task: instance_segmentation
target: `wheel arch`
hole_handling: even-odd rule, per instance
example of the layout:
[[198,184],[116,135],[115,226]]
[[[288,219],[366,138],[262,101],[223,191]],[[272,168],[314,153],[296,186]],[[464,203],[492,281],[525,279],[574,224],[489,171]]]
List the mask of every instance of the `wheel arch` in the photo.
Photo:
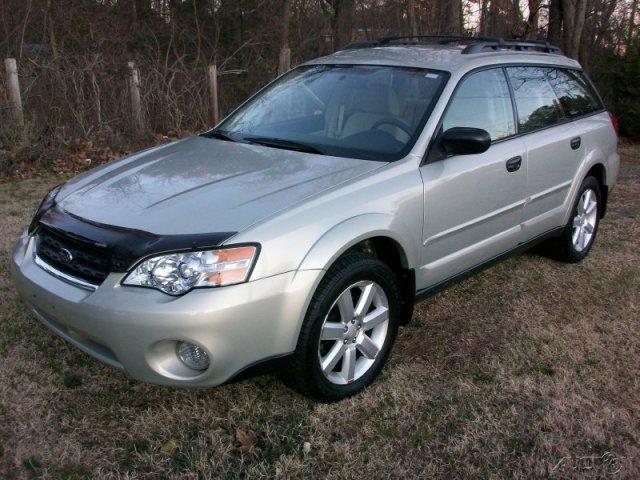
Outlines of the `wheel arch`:
[[419,251],[416,247],[419,243],[419,239],[413,239],[410,229],[406,226],[398,223],[398,219],[386,214],[366,214],[351,218],[335,226],[316,241],[300,264],[299,270],[314,269],[326,270],[345,254],[351,251],[360,251],[371,254],[385,263],[396,275],[402,296],[401,315],[401,324],[407,324],[412,316],[415,299],[415,268],[418,259]]
[[590,167],[585,176],[585,178],[589,176],[593,176],[598,182],[600,186],[601,200],[599,207],[599,214],[600,218],[604,217],[606,213],[608,198],[607,173],[605,165],[601,162],[597,162]]
[[581,185],[585,178],[592,176],[597,180],[600,186],[601,194],[601,200],[599,208],[599,217],[603,218],[606,212],[609,189],[607,184],[608,174],[607,164],[602,160],[603,156],[601,151],[593,151],[580,166],[574,177],[571,190],[565,201],[565,212],[562,223],[563,226],[568,222]]

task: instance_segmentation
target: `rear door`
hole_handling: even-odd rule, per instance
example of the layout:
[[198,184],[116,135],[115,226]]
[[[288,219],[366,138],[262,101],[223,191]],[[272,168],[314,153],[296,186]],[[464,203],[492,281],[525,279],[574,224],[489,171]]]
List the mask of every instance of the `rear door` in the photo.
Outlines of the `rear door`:
[[527,191],[527,199],[523,216],[523,240],[529,240],[561,225],[564,213],[563,204],[569,194],[572,183],[584,155],[584,136],[586,132],[584,124],[570,121],[586,108],[579,103],[589,100],[573,98],[577,79],[565,71],[555,68],[535,66],[519,66],[507,68],[518,113],[518,128],[526,145],[528,174]]
[[493,68],[472,73],[461,81],[442,119],[442,132],[454,127],[472,127],[486,129],[492,137],[492,145],[486,153],[454,156],[434,161],[429,160],[420,168],[424,186],[424,216],[422,265],[417,275],[418,288],[427,288],[480,264],[516,246],[518,242],[526,188],[527,175],[524,141],[514,136],[516,132],[513,107],[505,74],[502,68]]

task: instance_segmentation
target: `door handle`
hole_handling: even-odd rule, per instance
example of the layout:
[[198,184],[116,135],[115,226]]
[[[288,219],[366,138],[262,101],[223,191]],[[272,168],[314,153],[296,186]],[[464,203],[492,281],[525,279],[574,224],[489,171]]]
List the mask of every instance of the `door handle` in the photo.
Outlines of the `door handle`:
[[514,172],[520,169],[522,162],[522,158],[521,156],[517,156],[510,159],[506,162],[506,168],[508,172]]
[[570,143],[571,147],[573,150],[577,150],[581,145],[581,138],[579,137],[575,137],[577,138],[573,138]]

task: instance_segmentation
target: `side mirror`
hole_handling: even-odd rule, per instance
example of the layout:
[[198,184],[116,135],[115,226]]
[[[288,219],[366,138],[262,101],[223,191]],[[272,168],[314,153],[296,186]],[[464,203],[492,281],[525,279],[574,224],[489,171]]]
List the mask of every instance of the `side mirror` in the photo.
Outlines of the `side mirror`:
[[490,134],[485,130],[476,128],[464,127],[455,127],[446,131],[441,135],[440,142],[441,147],[444,152],[449,155],[463,155],[484,153],[490,148],[491,144]]

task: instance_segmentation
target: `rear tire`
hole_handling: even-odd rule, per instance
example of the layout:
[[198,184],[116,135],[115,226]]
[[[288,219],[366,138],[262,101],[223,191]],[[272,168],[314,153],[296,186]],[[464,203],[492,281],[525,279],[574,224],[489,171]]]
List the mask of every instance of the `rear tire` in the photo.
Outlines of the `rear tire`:
[[354,251],[339,258],[322,279],[311,301],[301,330],[291,366],[285,374],[285,379],[289,385],[303,394],[325,402],[337,401],[359,393],[378,376],[388,358],[398,330],[400,305],[400,294],[396,277],[387,265],[370,255]]
[[602,201],[600,185],[596,178],[589,176],[584,179],[578,192],[570,218],[561,235],[553,244],[554,257],[564,262],[575,263],[582,261],[589,253],[594,243],[599,225]]

